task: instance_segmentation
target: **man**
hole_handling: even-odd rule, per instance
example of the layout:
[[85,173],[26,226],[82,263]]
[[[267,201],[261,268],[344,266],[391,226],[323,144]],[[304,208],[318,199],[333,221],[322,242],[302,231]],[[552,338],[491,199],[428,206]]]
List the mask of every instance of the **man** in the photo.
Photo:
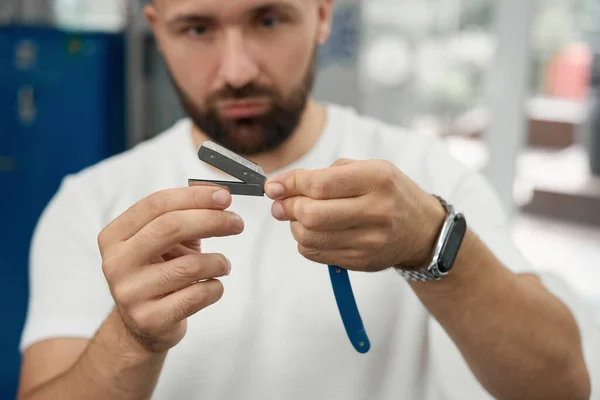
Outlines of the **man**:
[[[317,47],[328,39],[332,0],[156,0],[145,10],[189,118],[156,138],[66,180],[41,219],[33,241],[31,304],[22,344],[24,354],[20,392],[21,399],[480,399],[588,399],[600,373],[593,357],[594,334],[585,316],[564,292],[561,301],[532,272],[510,242],[500,206],[484,181],[451,158],[438,141],[413,135],[357,115],[345,107],[320,105],[310,99]],[[269,176],[266,188],[268,198],[232,198],[228,191],[212,186],[185,187],[188,178],[223,179],[222,174],[198,161],[195,150],[208,139],[261,164]],[[353,287],[372,347],[366,355],[353,351],[340,320],[327,270],[328,263],[350,269]],[[449,213],[436,194],[465,214],[468,225],[449,273],[443,279],[417,282],[403,278],[410,272],[421,271],[430,264]]]

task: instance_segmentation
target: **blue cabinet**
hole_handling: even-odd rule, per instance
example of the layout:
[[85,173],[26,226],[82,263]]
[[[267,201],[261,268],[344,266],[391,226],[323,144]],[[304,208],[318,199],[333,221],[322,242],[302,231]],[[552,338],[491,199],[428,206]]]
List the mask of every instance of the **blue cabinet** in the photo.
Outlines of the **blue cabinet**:
[[18,345],[27,308],[28,286],[28,260],[30,240],[38,218],[65,175],[79,171],[125,149],[124,35],[112,34],[66,32],[46,27],[7,26],[0,28],[0,228],[0,303],[3,307],[3,327],[0,331],[0,398],[14,398],[20,361]]

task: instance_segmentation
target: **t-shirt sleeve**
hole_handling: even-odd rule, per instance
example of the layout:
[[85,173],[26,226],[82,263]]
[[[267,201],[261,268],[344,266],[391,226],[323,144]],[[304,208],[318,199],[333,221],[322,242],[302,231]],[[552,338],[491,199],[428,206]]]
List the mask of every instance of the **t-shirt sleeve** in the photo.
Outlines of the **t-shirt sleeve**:
[[100,254],[97,245],[97,236],[103,226],[101,219],[102,213],[93,194],[93,188],[87,187],[81,177],[71,176],[65,178],[56,194],[49,203],[39,219],[32,239],[29,264],[29,287],[30,291],[28,310],[20,345],[21,352],[33,344],[42,340],[51,338],[78,337],[88,338],[92,337],[110,311],[113,303],[102,271]]

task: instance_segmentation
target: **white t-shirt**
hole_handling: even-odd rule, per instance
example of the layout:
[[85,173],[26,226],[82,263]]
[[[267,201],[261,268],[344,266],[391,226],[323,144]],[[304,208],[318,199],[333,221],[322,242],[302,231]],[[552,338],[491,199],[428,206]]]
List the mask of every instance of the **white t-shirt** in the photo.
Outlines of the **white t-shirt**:
[[[475,379],[453,343],[426,310],[407,283],[393,270],[372,274],[350,272],[353,289],[372,346],[369,354],[357,354],[348,340],[335,303],[327,268],[302,258],[287,223],[278,222],[270,215],[270,201],[266,198],[235,197],[231,209],[244,217],[246,229],[240,236],[203,240],[203,252],[225,254],[232,262],[232,274],[222,279],[226,291],[221,301],[190,318],[187,336],[169,354],[154,394],[155,399],[333,400],[386,399],[481,399],[490,398]],[[197,157],[191,135],[191,122],[185,119],[161,135],[130,150],[65,179],[59,191],[45,211],[35,233],[31,257],[31,301],[20,348],[50,337],[92,337],[114,305],[103,275],[96,236],[113,219],[143,197],[161,189],[187,186],[187,178],[219,179]],[[441,141],[416,135],[356,114],[352,109],[329,105],[326,129],[313,150],[285,170],[300,168],[315,169],[329,166],[340,158],[389,160],[420,185],[423,190],[443,196],[465,214],[470,225],[510,269],[521,273],[532,269],[511,242],[501,207],[487,183],[450,156]],[[595,332],[576,299],[569,296],[558,280],[548,284],[570,302],[582,330],[589,367],[598,366]]]

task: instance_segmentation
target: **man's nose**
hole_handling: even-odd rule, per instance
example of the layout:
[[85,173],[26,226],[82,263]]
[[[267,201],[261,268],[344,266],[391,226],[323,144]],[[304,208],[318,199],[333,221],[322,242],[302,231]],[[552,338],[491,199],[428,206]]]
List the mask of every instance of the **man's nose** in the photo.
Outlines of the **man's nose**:
[[223,83],[235,88],[242,88],[254,81],[259,76],[259,68],[249,53],[242,32],[234,31],[230,31],[226,33],[222,47],[222,54],[221,69],[220,73]]

